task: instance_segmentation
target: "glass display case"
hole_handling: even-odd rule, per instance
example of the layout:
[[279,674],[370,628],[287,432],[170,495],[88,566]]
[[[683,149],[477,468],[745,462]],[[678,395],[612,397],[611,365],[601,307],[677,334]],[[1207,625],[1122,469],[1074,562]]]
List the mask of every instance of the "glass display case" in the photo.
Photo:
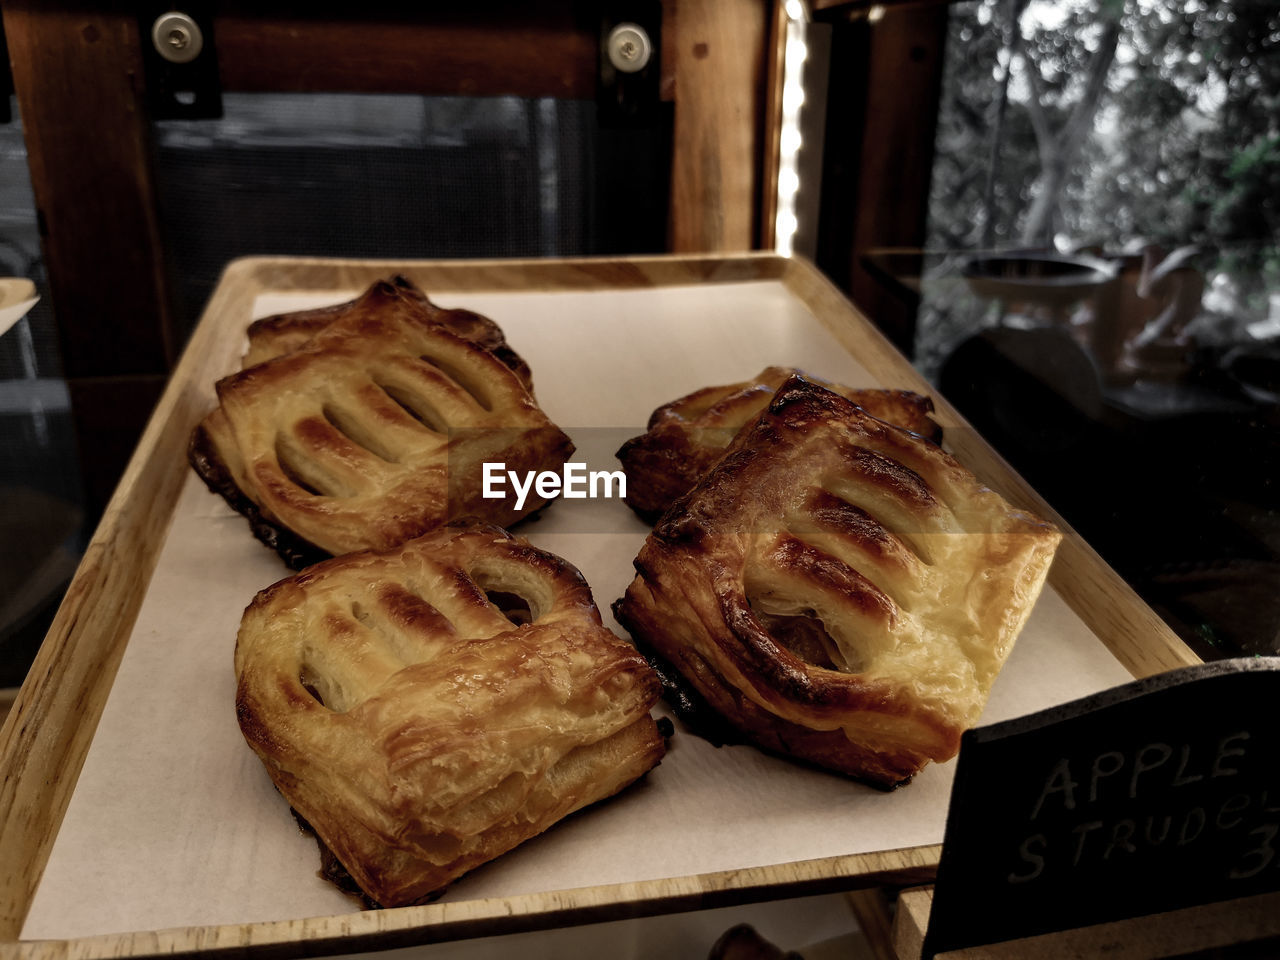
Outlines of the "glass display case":
[[[406,13],[392,2],[319,10],[292,3],[207,3],[183,9],[4,0],[3,20],[14,91],[0,134],[0,274],[34,281],[40,302],[0,340],[0,706],[17,702],[0,738],[0,863],[0,942],[33,956],[61,948],[62,901],[81,902],[96,842],[76,838],[134,835],[102,828],[127,802],[133,750],[156,760],[168,723],[209,747],[206,800],[231,783],[271,788],[223,745],[232,711],[165,721],[177,701],[196,709],[233,680],[170,637],[232,634],[244,600],[285,572],[222,542],[232,517],[198,502],[183,455],[193,428],[215,403],[213,382],[238,368],[243,329],[271,311],[329,305],[381,277],[377,265],[393,261],[475,309],[510,308],[509,335],[540,363],[539,396],[574,404],[581,428],[642,433],[648,412],[685,392],[746,378],[775,361],[853,386],[915,390],[932,398],[946,451],[1018,506],[1056,520],[1067,534],[1013,674],[986,719],[1005,719],[1199,660],[1280,656],[1280,9],[1269,0],[885,0],[742,0],[523,4],[500,0]],[[430,948],[429,956],[500,956],[515,941],[532,956],[625,943],[634,953],[737,958],[783,955],[741,924],[804,956],[897,957],[886,928],[896,890],[931,881],[938,862],[951,768],[883,796],[801,766],[794,797],[770,767],[701,741],[663,771],[708,830],[683,836],[672,873],[657,868],[669,822],[651,828],[639,873],[586,871],[583,883],[471,895],[389,911],[292,910],[79,929],[65,935],[84,956],[234,949],[295,955]],[[632,558],[572,536],[646,536],[628,512],[626,530],[539,529],[583,549],[602,610],[627,587]],[[203,848],[200,803],[183,799],[165,843]],[[713,779],[726,770],[735,802],[716,805]],[[227,857],[260,844],[227,828]],[[193,869],[193,897],[226,863]],[[193,545],[231,561],[211,573]],[[565,357],[609,371],[576,377]],[[733,836],[760,856],[728,857]],[[879,817],[893,799],[913,817]],[[629,809],[656,816],[652,793]],[[90,927],[112,899],[82,913]]]

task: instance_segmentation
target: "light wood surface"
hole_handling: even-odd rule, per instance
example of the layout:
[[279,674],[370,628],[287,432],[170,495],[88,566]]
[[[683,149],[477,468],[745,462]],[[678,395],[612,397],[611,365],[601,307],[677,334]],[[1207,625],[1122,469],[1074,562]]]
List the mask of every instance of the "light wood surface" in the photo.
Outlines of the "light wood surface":
[[[16,938],[82,764],[143,595],[187,469],[184,453],[188,435],[208,404],[191,386],[202,371],[216,333],[211,325],[197,332],[174,378],[156,410],[85,554],[0,734],[0,906],[0,940]],[[209,313],[227,309],[235,296],[223,287],[212,298]]]
[[[1029,957],[1058,960],[1106,957],[1110,960],[1141,960],[1177,956],[1280,935],[1280,893],[1273,893],[1038,936],[942,953],[937,956],[957,960],[1022,960]],[[899,897],[894,927],[894,943],[899,960],[919,960],[932,901],[933,887],[904,890]]]
[[764,0],[721,0],[715,3],[681,3],[677,12],[673,58],[676,83],[673,139],[679,148],[673,151],[671,183],[671,250],[675,252],[751,250],[754,245],[761,183],[762,136],[758,128],[764,101],[764,56],[771,6]]
[[[254,299],[262,292],[353,290],[400,271],[427,288],[460,291],[619,289],[777,279],[812,310],[873,374],[898,386],[930,390],[881,335],[810,264],[766,254],[554,261],[384,262],[264,258],[237,261],[228,267],[96,533],[0,737],[0,954],[27,957],[95,957],[228,949],[280,956],[359,950],[680,910],[884,883],[907,884],[930,880],[941,849],[935,845],[685,878],[287,922],[173,930],[45,943],[15,943],[76,780],[149,579],[187,469],[184,453],[189,432],[212,402],[212,380],[234,362]],[[1070,534],[1049,577],[1064,598],[1136,676],[1195,662],[1189,651],[1078,538]],[[955,440],[957,456],[1013,499],[1049,513],[1037,496],[938,399],[939,418]]]
[[85,938],[69,941],[38,941],[0,944],[0,956],[10,960],[93,960],[186,952],[228,952],[238,955],[284,958],[389,949],[428,943],[732,905],[777,896],[783,876],[787,897],[831,892],[856,884],[899,883],[903,877],[931,875],[938,848],[922,848],[889,855],[876,854],[784,865],[781,872],[775,867],[680,878],[654,883],[627,884],[500,899],[446,903],[283,922],[187,928]]

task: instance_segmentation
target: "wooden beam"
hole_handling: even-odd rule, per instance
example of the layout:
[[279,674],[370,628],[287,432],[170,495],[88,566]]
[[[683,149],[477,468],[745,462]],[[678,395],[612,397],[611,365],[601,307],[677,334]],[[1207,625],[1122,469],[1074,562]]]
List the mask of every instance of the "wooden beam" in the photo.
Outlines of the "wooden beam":
[[674,252],[750,250],[756,242],[760,197],[766,40],[771,6],[766,0],[688,0],[677,5],[673,56],[675,99],[671,188],[670,249]]
[[167,379],[165,375],[147,374],[66,379],[77,433],[77,444],[82,473],[86,511],[91,516],[98,517],[105,508],[164,389]]
[[945,6],[891,8],[871,26],[869,80],[853,242],[850,295],[909,357],[914,347],[916,302],[906,302],[867,267],[863,259],[873,247],[923,247],[928,209],[935,131],[946,38],[947,10]]
[[839,11],[851,17],[864,16],[874,7],[903,6],[945,6],[951,3],[959,2],[959,0],[812,0],[812,8],[816,14],[826,14],[832,11]]
[[887,285],[881,275],[868,267],[869,252],[878,248],[920,248],[924,242],[948,12],[945,6],[888,7],[876,21],[863,17],[851,23],[834,23],[831,77],[828,99],[822,211],[819,227],[818,264],[889,337],[908,357],[913,351],[917,300],[894,285]]
[[553,97],[572,99],[595,99],[598,67],[599,19],[576,12],[570,1],[532,4],[502,0],[482,0],[462,5],[427,4],[412,8],[379,2],[324,8],[321,15],[313,4],[221,4],[215,22],[215,38],[223,90],[262,92],[402,92],[429,95]]
[[5,0],[3,14],[58,333],[64,370],[68,377],[165,373],[173,357],[161,238],[152,183],[150,130],[144,104],[137,22],[132,13],[113,5],[52,7],[37,0]]

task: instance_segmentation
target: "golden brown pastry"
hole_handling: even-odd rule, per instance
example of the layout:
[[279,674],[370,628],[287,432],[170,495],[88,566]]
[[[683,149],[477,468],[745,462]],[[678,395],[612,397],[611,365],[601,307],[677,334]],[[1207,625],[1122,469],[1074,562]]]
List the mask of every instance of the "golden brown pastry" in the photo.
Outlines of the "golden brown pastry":
[[[749,381],[701,389],[657,408],[650,417],[647,432],[626,442],[617,453],[627,475],[627,504],[651,524],[680,496],[689,491],[720,457],[741,428],[761,415],[781,383],[800,372],[792,368],[771,366]],[[930,398],[904,390],[854,389],[804,374],[806,378],[854,401],[871,415],[940,442],[942,429],[928,417],[934,408]]]
[[908,779],[926,764],[954,756],[962,732],[977,721],[997,674],[1038,596],[1060,536],[1052,526],[1013,508],[942,450],[918,436],[877,419],[841,396],[797,377],[787,380],[756,424],[742,431],[717,465],[661,519],[635,560],[638,575],[614,609],[619,620],[640,643],[673,666],[729,725],[765,749],[798,758],[886,787]]
[[[380,285],[376,285],[355,300],[340,304],[270,316],[253,322],[248,329],[248,349],[241,362],[245,368],[298,349],[317,333],[339,319],[376,307],[389,291]],[[532,393],[532,380],[529,366],[507,343],[500,327],[488,317],[463,309],[443,309],[431,302],[424,292],[403,275],[395,275],[387,283],[394,294],[417,303],[431,318],[459,336],[491,352],[515,373],[525,387]]]
[[373,902],[386,907],[422,902],[465,872],[506,852],[572,812],[624,789],[659,762],[666,746],[649,712],[660,692],[657,678],[633,648],[604,628],[582,576],[570,564],[492,526],[472,524],[439,528],[389,553],[366,552],[329,560],[262,591],[245,612],[236,645],[237,713],[242,731],[281,792]]
[[[296,569],[329,555],[393,546],[451,519],[470,516],[507,526],[546,503],[532,491],[519,510],[514,493],[500,500],[482,497],[483,462],[501,462],[515,472],[558,470],[574,448],[566,435],[547,419],[521,377],[522,361],[516,370],[478,342],[462,335],[419,295],[391,283],[377,283],[358,301],[333,310],[324,323],[316,323],[314,312],[297,323],[315,331],[300,346],[218,382],[218,406],[194,432],[189,459],[207,483],[250,519],[254,532]],[[278,318],[264,329],[283,330],[288,324]]]

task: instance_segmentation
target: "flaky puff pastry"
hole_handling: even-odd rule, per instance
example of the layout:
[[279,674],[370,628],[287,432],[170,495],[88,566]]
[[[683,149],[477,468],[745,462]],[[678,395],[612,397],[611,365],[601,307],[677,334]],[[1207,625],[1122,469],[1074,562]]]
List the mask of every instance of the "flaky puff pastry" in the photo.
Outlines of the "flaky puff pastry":
[[[570,564],[490,525],[444,526],[391,552],[353,554],[322,563],[260,592],[244,614],[236,645],[237,711],[241,730],[279,789],[374,903],[387,907],[421,902],[464,873],[540,833],[570,813],[622,790],[659,762],[665,743],[649,713],[659,695],[659,682],[642,657],[603,626],[587,585]],[[509,604],[528,613],[511,619],[501,611]]]
[[529,365],[507,343],[501,327],[489,318],[465,309],[438,307],[410,279],[396,274],[384,286],[376,285],[360,297],[345,303],[269,316],[253,322],[247,330],[248,348],[242,360],[242,367],[246,368],[300,348],[316,334],[336,321],[375,307],[390,293],[415,302],[435,321],[459,336],[490,352],[515,373],[525,387],[532,393],[533,387]]
[[[748,381],[700,389],[655,409],[649,420],[646,433],[627,441],[617,453],[628,478],[626,503],[646,521],[653,523],[679,497],[688,492],[720,457],[740,430],[760,416],[779,387],[790,377],[800,373],[794,368],[770,366]],[[805,374],[806,378],[848,398],[871,415],[939,442],[942,430],[929,416],[933,409],[930,398],[905,390],[855,389]]]
[[[507,526],[546,503],[532,492],[519,511],[513,495],[491,500],[483,497],[482,464],[499,461],[515,472],[558,470],[574,448],[568,437],[545,416],[526,385],[528,369],[516,357],[516,369],[478,342],[458,333],[459,326],[490,341],[483,324],[446,322],[451,312],[429,307],[420,292],[382,281],[353,303],[295,321],[313,334],[293,349],[217,382],[218,407],[195,430],[189,459],[208,484],[248,517],[255,532],[296,569],[322,557],[367,549],[386,549],[455,518],[474,517]],[[279,318],[265,329],[285,329],[289,323]]]
[[887,787],[908,780],[929,761],[945,761],[957,752],[961,733],[977,721],[998,672],[1035,603],[1061,535],[1053,527],[1012,507],[943,451],[920,437],[874,418],[848,400],[799,377],[784,383],[757,424],[742,431],[717,465],[661,519],[634,561],[638,574],[614,610],[619,620],[641,644],[674,667],[728,724],[765,749],[798,758]]

